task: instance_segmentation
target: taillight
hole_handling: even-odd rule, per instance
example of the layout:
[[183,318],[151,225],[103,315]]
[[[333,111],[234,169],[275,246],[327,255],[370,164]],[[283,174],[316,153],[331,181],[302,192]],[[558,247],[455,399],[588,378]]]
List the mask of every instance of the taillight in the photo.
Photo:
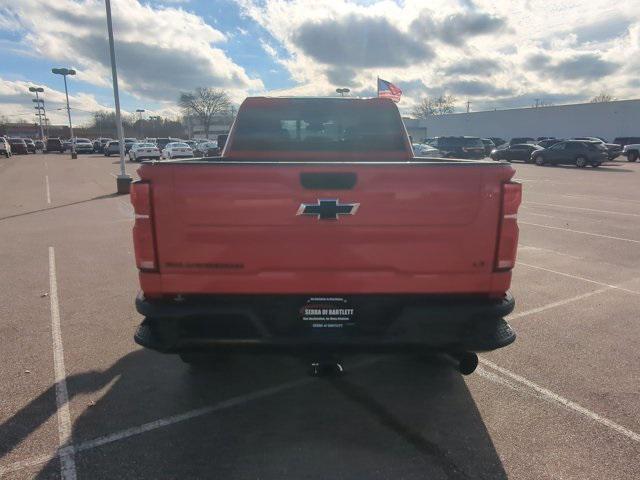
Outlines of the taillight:
[[134,208],[135,220],[133,231],[134,248],[137,266],[141,270],[148,271],[157,269],[157,264],[155,242],[153,228],[151,193],[150,183],[138,181],[131,184],[131,201]]
[[511,182],[502,184],[502,198],[497,251],[495,265],[495,270],[509,270],[513,268],[515,263],[519,232],[517,221],[517,211],[522,199],[522,184],[515,182]]

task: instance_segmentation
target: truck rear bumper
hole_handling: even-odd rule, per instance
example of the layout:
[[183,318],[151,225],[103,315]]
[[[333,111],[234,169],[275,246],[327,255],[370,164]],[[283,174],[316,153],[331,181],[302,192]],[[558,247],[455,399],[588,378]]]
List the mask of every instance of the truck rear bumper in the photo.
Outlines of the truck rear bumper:
[[311,328],[310,323],[301,320],[300,313],[306,297],[298,295],[235,295],[188,297],[180,300],[148,300],[141,293],[136,300],[136,308],[145,318],[135,333],[135,341],[142,346],[166,353],[175,353],[202,350],[287,351],[316,349],[326,351],[355,351],[364,352],[405,351],[413,349],[426,349],[450,351],[488,351],[506,346],[515,340],[515,333],[503,318],[513,310],[515,304],[513,296],[508,292],[503,298],[497,300],[474,296],[426,295],[355,295],[347,298],[356,313],[353,321],[343,325],[325,324],[339,328]]

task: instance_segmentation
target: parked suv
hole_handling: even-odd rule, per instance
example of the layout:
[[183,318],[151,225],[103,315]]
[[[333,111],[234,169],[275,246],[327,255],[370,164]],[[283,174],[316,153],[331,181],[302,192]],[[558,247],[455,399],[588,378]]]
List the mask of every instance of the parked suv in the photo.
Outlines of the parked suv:
[[36,146],[33,140],[29,138],[25,138],[24,140],[26,144],[28,152],[36,154]]
[[64,151],[64,149],[63,142],[58,138],[48,138],[46,144],[46,151],[48,152],[57,151],[61,153],[65,152]]
[[636,144],[628,144],[623,147],[622,155],[626,157],[629,162],[636,162],[640,156],[640,142]]
[[509,145],[522,144],[526,144],[528,143],[533,144],[537,143],[535,139],[531,137],[515,137],[511,139],[510,139],[508,143]]
[[462,136],[456,137],[437,137],[429,143],[441,152],[443,158],[479,159],[485,158],[485,146],[479,137]]
[[581,169],[589,165],[593,167],[598,167],[604,162],[608,160],[608,153],[606,149],[603,145],[592,142],[570,140],[559,142],[546,149],[532,151],[531,158],[539,167],[546,164],[556,164],[575,165]]
[[5,137],[0,137],[0,154],[5,155],[8,159],[12,154],[11,146]]
[[613,141],[614,144],[618,144],[622,147],[623,147],[630,144],[640,144],[640,137],[616,137]]
[[9,138],[9,143],[11,147],[12,154],[28,154],[28,150],[26,142],[21,138]]
[[104,156],[110,157],[113,154],[118,156],[120,152],[119,147],[119,141],[117,140],[112,140],[105,144],[104,149],[103,147]]
[[622,152],[622,148],[620,144],[612,143],[608,143],[602,139],[598,137],[575,137],[571,140],[579,140],[583,141],[592,142],[603,145],[606,149],[608,153],[609,160],[612,160],[619,156]]

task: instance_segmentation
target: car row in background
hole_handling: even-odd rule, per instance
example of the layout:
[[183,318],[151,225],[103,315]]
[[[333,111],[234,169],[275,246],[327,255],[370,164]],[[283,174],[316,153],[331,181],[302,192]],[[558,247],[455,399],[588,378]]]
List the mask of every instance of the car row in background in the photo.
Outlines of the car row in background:
[[601,141],[569,139],[570,140],[560,140],[546,147],[539,145],[527,143],[513,144],[493,150],[490,157],[494,160],[505,160],[510,161],[519,160],[541,166],[546,164],[565,165],[575,165],[580,168],[588,166],[597,167],[609,160],[611,155],[605,143]]

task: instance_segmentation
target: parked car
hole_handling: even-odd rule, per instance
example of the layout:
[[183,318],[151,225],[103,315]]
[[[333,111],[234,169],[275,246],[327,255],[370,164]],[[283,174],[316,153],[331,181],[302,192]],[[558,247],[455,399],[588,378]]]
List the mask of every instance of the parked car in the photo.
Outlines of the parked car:
[[535,145],[526,143],[522,144],[505,145],[494,150],[490,153],[490,157],[494,160],[505,160],[509,161],[516,160],[520,160],[526,163],[531,163],[531,158],[534,151],[543,149],[539,145]]
[[94,140],[93,145],[95,154],[96,153],[103,153],[104,147],[108,142],[114,140],[110,138],[99,138]]
[[129,161],[134,162],[139,162],[145,159],[154,159],[159,160],[161,155],[160,156],[160,151],[154,143],[146,142],[137,142],[132,145],[128,153]]
[[0,137],[0,154],[4,155],[8,159],[12,154],[11,146],[7,139],[4,137]]
[[125,154],[129,154],[128,153],[133,144],[137,143],[139,141],[135,138],[125,138],[124,141],[125,150]]
[[63,152],[70,151],[71,151],[72,143],[70,139],[66,140],[65,139],[62,143],[63,147]]
[[33,140],[29,138],[26,138],[22,140],[24,140],[26,144],[28,152],[36,154],[36,146]]
[[439,150],[443,158],[479,159],[485,158],[485,148],[483,143],[479,137],[463,136],[453,136],[445,137],[435,137],[430,143],[431,146]]
[[640,137],[615,137],[613,141],[614,144],[618,144],[622,147],[623,147],[630,144],[640,144]]
[[198,143],[197,147],[193,151],[194,157],[211,157],[220,155],[220,151],[218,145],[216,141],[207,141]]
[[104,156],[108,157],[114,154],[119,156],[119,141],[117,140],[112,140],[108,142],[104,146],[103,150]]
[[537,145],[543,148],[547,148],[563,140],[564,139],[559,139],[551,138],[549,139],[544,139],[537,142]]
[[515,137],[511,139],[510,139],[508,143],[510,145],[520,144],[524,144],[528,143],[535,144],[536,140],[534,138],[530,137]]
[[636,162],[640,156],[640,137],[639,139],[639,143],[633,144],[629,144],[625,145],[622,151],[622,155],[626,157],[629,162]]
[[428,144],[418,144],[414,143],[412,145],[415,157],[439,158],[441,157],[441,152],[437,149]]
[[492,151],[496,148],[496,146],[492,140],[487,138],[482,138],[481,140],[485,148],[485,156],[489,156]]
[[64,146],[62,140],[58,138],[48,138],[46,142],[46,152],[51,152],[56,151],[62,153],[64,152]]
[[75,138],[73,142],[75,149],[76,153],[93,153],[94,149],[93,145],[89,139],[83,138]]
[[493,141],[495,146],[498,147],[506,143],[507,142],[503,139],[499,137],[488,137],[489,139]]
[[176,139],[170,138],[164,137],[166,138],[157,138],[156,144],[158,148],[159,148],[161,152],[169,143],[177,141]]
[[27,144],[25,143],[24,139],[20,138],[9,138],[8,140],[11,147],[12,154],[28,154]]
[[596,168],[608,159],[608,153],[605,147],[597,143],[573,140],[565,140],[557,143],[548,148],[533,151],[530,158],[539,166],[547,164],[568,164],[575,165],[581,169],[589,165]]
[[574,137],[573,140],[577,140],[586,141],[597,143],[603,145],[606,149],[609,156],[609,160],[612,160],[619,156],[622,152],[622,147],[618,144],[612,143],[608,143],[599,137]]
[[168,143],[162,151],[162,157],[167,159],[182,158],[190,158],[194,156],[193,151],[190,146],[186,143],[182,142],[172,142]]
[[555,140],[556,138],[557,137],[544,136],[540,136],[542,137],[537,137],[536,140],[538,142],[548,140]]
[[37,151],[44,151],[46,147],[46,145],[44,141],[42,140],[35,140],[34,143],[35,147]]

